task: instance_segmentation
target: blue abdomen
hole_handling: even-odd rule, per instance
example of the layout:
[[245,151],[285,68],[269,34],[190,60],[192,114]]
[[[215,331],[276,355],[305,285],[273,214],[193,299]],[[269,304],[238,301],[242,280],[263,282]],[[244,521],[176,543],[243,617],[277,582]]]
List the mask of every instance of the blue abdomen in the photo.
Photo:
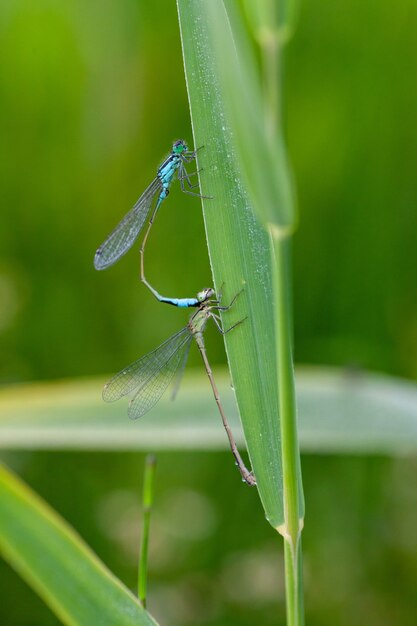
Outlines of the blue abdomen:
[[161,298],[161,302],[170,304],[174,306],[176,306],[180,308],[186,308],[198,306],[199,302],[196,298]]

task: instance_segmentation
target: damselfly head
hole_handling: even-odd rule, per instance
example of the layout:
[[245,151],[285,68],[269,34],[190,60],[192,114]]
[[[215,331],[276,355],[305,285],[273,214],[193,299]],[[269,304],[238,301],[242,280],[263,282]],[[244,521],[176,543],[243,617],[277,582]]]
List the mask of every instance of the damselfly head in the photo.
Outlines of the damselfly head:
[[215,293],[214,289],[210,288],[206,288],[201,291],[197,293],[197,300],[201,303],[205,302],[211,298]]
[[172,151],[176,154],[181,154],[184,152],[188,151],[188,147],[186,143],[182,140],[177,140],[173,145]]

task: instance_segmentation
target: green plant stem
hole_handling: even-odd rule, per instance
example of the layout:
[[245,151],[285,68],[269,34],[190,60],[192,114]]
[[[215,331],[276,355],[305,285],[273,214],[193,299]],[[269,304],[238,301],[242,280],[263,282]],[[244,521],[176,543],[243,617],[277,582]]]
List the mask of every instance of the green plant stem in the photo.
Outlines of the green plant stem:
[[[283,535],[284,544],[287,626],[301,626],[304,622],[302,572],[301,532],[303,523],[299,512],[303,509],[300,459],[297,429],[294,372],[292,347],[293,337],[291,295],[292,291],[291,268],[291,239],[280,234],[276,228],[270,226],[270,244],[272,259],[273,289],[275,309],[275,332],[277,367],[277,379],[280,417],[283,478],[284,524],[276,529]],[[278,14],[272,10],[270,29],[265,31],[261,44],[263,59],[263,83],[267,132],[278,133],[281,123],[281,88],[280,65],[282,49],[278,37]]]
[[273,274],[273,288],[275,308],[275,326],[279,403],[281,426],[281,439],[283,474],[284,524],[277,528],[284,540],[287,616],[287,626],[300,626],[304,623],[302,587],[302,561],[300,535],[303,523],[299,513],[302,500],[301,474],[300,467],[296,417],[295,391],[292,346],[291,278],[290,265],[290,240],[276,235],[271,229],[271,246]]
[[141,541],[139,562],[138,571],[138,597],[143,607],[146,608],[147,580],[148,547],[149,543],[150,522],[154,491],[154,483],[156,464],[156,457],[153,455],[148,455],[145,461],[145,465],[143,489],[143,527]]
[[302,626],[304,622],[303,583],[302,572],[302,561],[301,538],[299,538],[296,549],[294,554],[293,546],[284,538],[285,575],[286,587],[286,606],[287,626]]

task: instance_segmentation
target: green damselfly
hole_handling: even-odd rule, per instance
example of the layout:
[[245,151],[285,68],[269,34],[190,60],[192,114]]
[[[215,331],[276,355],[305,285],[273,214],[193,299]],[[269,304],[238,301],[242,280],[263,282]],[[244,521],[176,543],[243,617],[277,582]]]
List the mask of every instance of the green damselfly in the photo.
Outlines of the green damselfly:
[[128,414],[131,419],[138,419],[151,409],[159,400],[177,372],[181,373],[185,366],[191,344],[194,337],[201,354],[205,367],[230,445],[236,464],[243,479],[247,484],[252,485],[257,484],[254,475],[246,467],[239,453],[221,403],[217,388],[207,356],[203,334],[209,319],[213,320],[220,332],[224,334],[230,331],[244,320],[239,321],[224,331],[221,326],[219,312],[229,310],[233,304],[238,294],[233,299],[228,306],[220,306],[220,298],[216,299],[214,289],[207,288],[197,294],[196,303],[197,310],[191,317],[187,325],[151,352],[132,363],[117,374],[105,386],[103,392],[103,399],[108,402],[113,402],[134,391],[136,392],[129,404]]
[[[170,187],[175,175],[179,180],[183,192],[202,197],[190,190],[198,185],[192,185],[190,178],[193,174],[188,174],[184,165],[195,159],[197,151],[191,151],[183,140],[179,140],[174,143],[170,154],[158,169],[157,175],[130,210],[97,250],[94,259],[94,265],[97,270],[106,269],[118,261],[131,247],[139,235],[151,207],[153,199],[157,196],[156,204],[152,214],[146,237],[162,202],[168,196]],[[189,189],[184,188],[187,182]]]

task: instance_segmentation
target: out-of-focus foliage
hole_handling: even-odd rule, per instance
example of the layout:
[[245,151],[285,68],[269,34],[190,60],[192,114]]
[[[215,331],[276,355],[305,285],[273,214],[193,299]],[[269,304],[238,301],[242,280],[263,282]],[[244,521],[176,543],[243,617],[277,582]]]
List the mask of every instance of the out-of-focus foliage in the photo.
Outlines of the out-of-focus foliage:
[[93,624],[117,624],[121,626],[158,626],[138,600],[108,570],[90,549],[82,542],[77,534],[36,494],[2,464],[0,470],[0,546],[2,554],[9,563],[40,596],[63,624],[71,626],[89,626]]
[[[138,281],[138,248],[133,249],[114,269],[99,274],[93,270],[93,252],[150,181],[173,138],[191,139],[175,6],[167,2],[51,0],[7,0],[0,4],[0,379],[3,383],[113,372],[160,342],[185,323],[186,313],[157,305]],[[416,375],[416,315],[415,268],[417,125],[416,47],[417,5],[414,0],[402,0],[396,4],[353,1],[323,5],[303,0],[297,31],[285,54],[285,106],[290,153],[299,191],[300,224],[295,243],[294,274],[295,353],[298,362],[351,365],[409,377]],[[267,525],[262,522],[256,494],[239,487],[227,454],[166,454],[160,458],[150,579],[150,609],[163,624],[277,624],[277,612],[283,615],[282,580],[275,579],[279,554]],[[307,622],[322,625],[412,626],[417,562],[415,499],[411,488],[414,466],[409,460],[315,458],[303,459],[307,517],[304,540]],[[77,528],[92,547],[130,587],[135,586],[137,506],[142,459],[132,454],[23,453],[7,457],[12,466]],[[177,185],[160,213],[147,250],[148,275],[161,292],[184,297],[211,283],[199,201],[180,193]],[[1,622],[20,626],[55,625],[57,621],[5,564],[0,564]],[[208,330],[208,350],[213,364],[224,359],[221,338]],[[342,506],[334,510],[336,493]]]
[[[1,336],[1,381],[58,377],[112,371],[132,356],[151,348],[185,322],[185,315],[157,305],[138,281],[138,247],[111,270],[98,274],[93,268],[93,252],[150,181],[175,138],[191,138],[175,10],[132,1],[109,4],[73,2],[10,3],[0,9],[2,89],[0,105],[2,227],[0,233],[0,289],[2,293]],[[159,217],[148,249],[148,274],[160,290],[171,295],[192,295],[210,281],[199,200],[180,193],[178,184]]]
[[[151,531],[148,609],[162,626],[221,626],[284,625],[284,588],[282,555],[274,533],[265,522],[256,492],[247,488],[237,480],[230,453],[162,453],[158,455],[158,473]],[[304,456],[303,463],[307,518],[303,543],[307,615],[308,623],[317,626],[391,626],[395,624],[415,626],[415,579],[417,572],[417,548],[414,531],[417,521],[414,483],[415,463],[403,460],[390,461],[382,458]],[[141,516],[140,497],[144,456],[137,453],[78,454],[37,452],[19,454],[8,459],[22,476],[74,526],[110,569],[132,589],[136,588],[137,558]],[[15,626],[57,626],[56,619],[29,588],[0,559],[1,622]]]
[[[213,395],[205,371],[194,370],[193,376],[188,374],[174,403],[166,393],[148,418],[134,421],[127,419],[128,399],[105,405],[97,391],[103,387],[103,380],[98,378],[13,385],[0,389],[0,450],[88,450],[92,451],[201,450],[229,450],[229,444],[222,424],[213,408]],[[311,453],[367,453],[397,456],[417,454],[417,385],[412,382],[381,375],[361,374],[350,369],[316,367],[296,368],[298,420],[301,451]],[[216,382],[224,410],[238,446],[244,446],[245,441],[228,370],[216,366]]]
[[414,44],[417,26],[417,5],[411,0],[402,0],[395,7],[372,1],[363,3],[357,1],[334,4],[326,10],[310,1],[304,2],[297,35],[291,43],[286,60],[288,139],[297,181],[301,218],[295,253],[295,319],[296,357],[298,361],[344,363],[416,377],[416,310],[415,267],[417,262],[416,231],[416,182],[413,164],[417,157],[417,127],[413,120],[417,104],[417,87],[413,77],[417,51]]

